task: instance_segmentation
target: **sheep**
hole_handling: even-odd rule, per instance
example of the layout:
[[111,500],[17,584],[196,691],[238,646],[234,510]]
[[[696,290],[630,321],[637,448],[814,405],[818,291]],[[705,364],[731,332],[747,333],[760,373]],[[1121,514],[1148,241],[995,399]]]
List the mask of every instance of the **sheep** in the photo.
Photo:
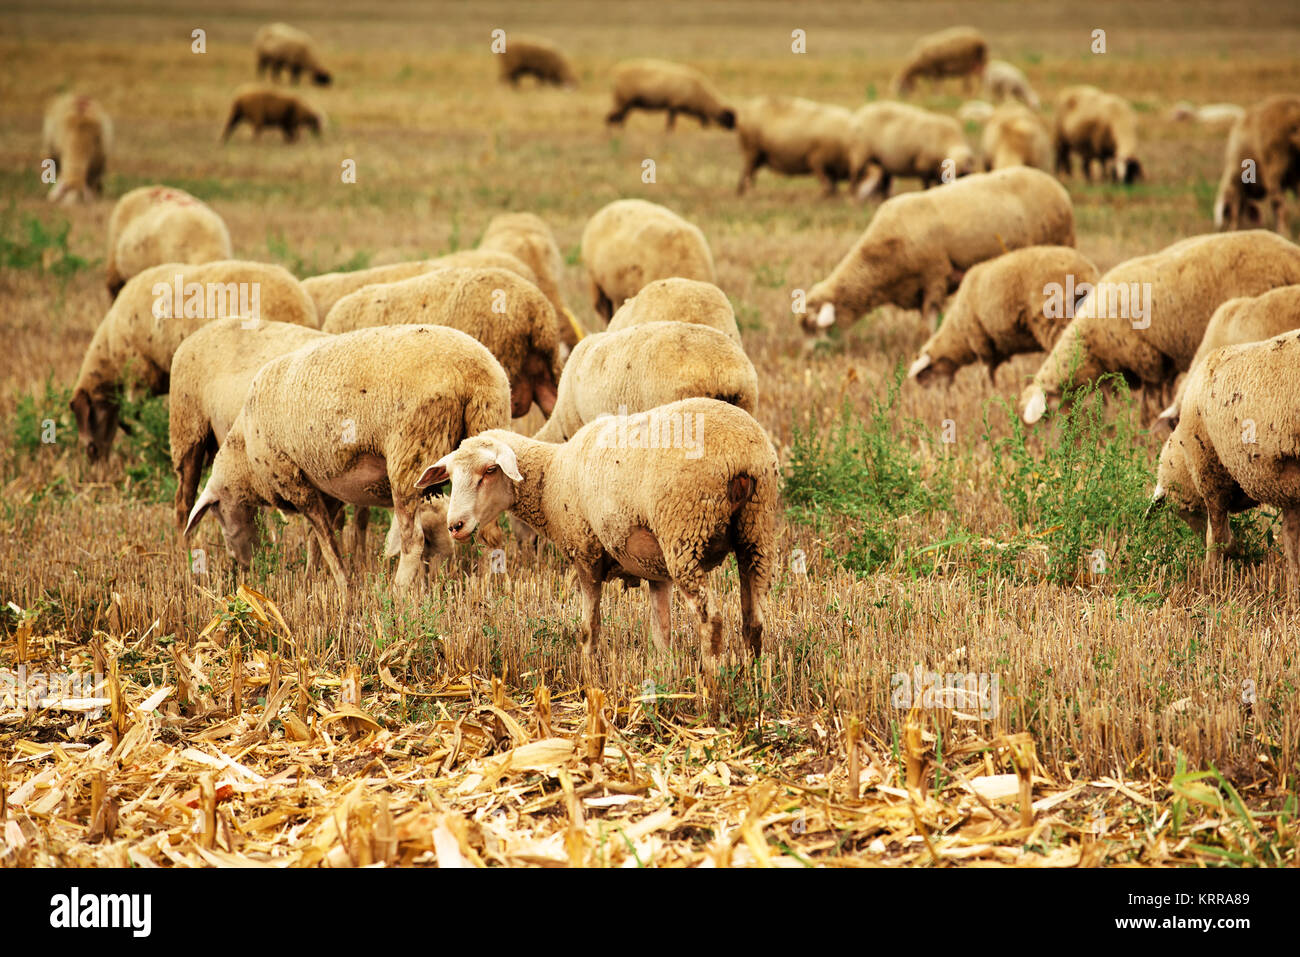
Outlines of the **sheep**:
[[876,193],[888,199],[893,176],[920,178],[925,189],[975,172],[977,167],[975,154],[966,140],[961,126],[955,119],[903,103],[886,101],[866,104],[854,114],[850,151],[850,177],[859,202]]
[[101,197],[108,154],[112,148],[113,128],[110,118],[97,101],[85,95],[67,94],[55,98],[48,104],[43,123],[41,157],[53,161],[56,179],[47,197],[50,202],[71,201],[89,202],[92,195]]
[[1072,154],[1077,153],[1081,161],[1081,171],[1087,180],[1092,181],[1092,161],[1098,161],[1113,181],[1131,185],[1143,177],[1142,166],[1137,157],[1137,116],[1132,106],[1122,98],[1102,91],[1095,87],[1082,85],[1065,88],[1057,96],[1053,136],[1056,170],[1063,177],[1071,174]]
[[268,126],[282,128],[286,143],[297,140],[299,126],[305,126],[319,138],[324,124],[324,116],[319,109],[294,95],[281,92],[272,87],[250,84],[239,87],[233,100],[230,115],[220,139],[225,143],[241,121],[247,122],[252,126],[254,139],[258,138],[263,128]]
[[822,334],[843,317],[849,322],[888,302],[905,309],[919,308],[932,329],[947,295],[957,287],[966,269],[1013,249],[1036,245],[1075,245],[1073,210],[1066,190],[1050,175],[1024,166],[988,173],[977,173],[924,192],[904,194],[883,202],[864,233],[827,277],[807,291],[801,325],[808,334]]
[[118,426],[119,390],[131,377],[152,395],[166,394],[173,356],[181,341],[208,321],[233,316],[269,319],[312,327],[318,326],[315,309],[296,279],[280,266],[231,260],[200,264],[169,263],[147,269],[130,279],[96,330],[85,355],[74,387],[71,407],[78,425],[79,441],[92,463],[108,456]]
[[240,412],[215,457],[208,482],[189,515],[184,535],[191,536],[206,512],[215,506],[228,548],[245,568],[251,560],[255,509],[266,504],[303,514],[312,526],[325,561],[341,589],[348,584],[332,529],[342,505],[392,507],[402,549],[393,585],[400,590],[410,587],[426,551],[426,535],[415,524],[421,496],[415,484],[425,462],[453,451],[467,436],[508,425],[510,400],[505,372],[484,346],[454,328],[420,325],[377,327],[329,337],[266,363],[253,379]]
[[982,80],[988,61],[988,46],[983,34],[975,28],[958,26],[921,37],[914,45],[905,64],[896,75],[892,84],[895,95],[904,95],[910,91],[920,76],[936,81],[951,77],[962,77],[964,90],[970,90],[973,80]]
[[242,317],[214,320],[196,330],[177,346],[170,367],[169,396],[169,440],[172,463],[178,479],[174,502],[178,529],[183,529],[197,496],[202,469],[210,462],[241,409],[250,384],[257,372],[270,360],[327,337],[327,333],[305,326],[282,322],[250,321]]
[[146,268],[168,262],[201,263],[232,258],[231,238],[224,221],[205,203],[182,190],[164,186],[150,186],[132,190],[119,199],[110,218],[106,259],[106,284],[111,297],[115,298],[127,280]]
[[536,284],[538,280],[531,268],[516,256],[502,251],[473,249],[448,254],[438,258],[394,263],[359,270],[327,273],[304,279],[301,284],[315,304],[317,314],[324,320],[337,302],[344,297],[367,286],[396,282],[445,268],[504,268]]
[[671,635],[671,589],[680,587],[697,618],[704,671],[715,675],[723,647],[721,621],[708,586],[708,573],[734,551],[739,574],[743,637],[754,656],[761,654],[766,602],[776,563],[775,524],[781,479],[776,452],[764,429],[744,410],[709,398],[693,398],[664,405],[637,416],[607,418],[585,426],[566,443],[555,445],[500,429],[464,441],[456,451],[436,461],[418,479],[420,488],[452,480],[447,519],[450,535],[461,542],[506,511],[556,543],[574,565],[583,600],[580,642],[585,661],[595,652],[600,633],[600,603],[603,581],[613,578],[650,582],[651,630],[656,647],[667,650]]
[[655,59],[640,59],[620,62],[614,69],[613,108],[606,118],[608,125],[621,125],[629,111],[636,109],[648,111],[667,110],[666,129],[673,130],[678,113],[696,117],[704,128],[714,121],[725,129],[733,129],[736,121],[735,111],[725,102],[709,80],[697,70],[681,64]]
[[989,62],[985,71],[985,88],[995,103],[1010,99],[1017,100],[1032,110],[1038,110],[1040,106],[1039,99],[1021,70],[1009,62],[994,59]]
[[985,161],[985,168],[991,170],[1017,166],[1027,166],[1045,170],[1051,170],[1052,144],[1048,131],[1033,112],[1018,103],[1009,102],[999,106],[984,129],[981,146]]
[[539,85],[546,84],[574,89],[578,85],[576,74],[569,59],[559,47],[549,40],[543,38],[512,33],[507,38],[505,48],[500,54],[500,76],[502,81],[517,87],[521,78],[530,75],[536,78]]
[[577,345],[565,366],[552,416],[534,437],[546,442],[563,442],[573,437],[583,426],[606,414],[640,413],[660,405],[690,397],[707,397],[727,402],[753,414],[757,406],[757,373],[741,347],[713,328],[687,323],[658,321],[631,326],[626,329],[593,334]]
[[923,386],[939,381],[949,384],[960,367],[979,360],[986,365],[990,383],[994,384],[997,367],[1015,354],[1050,350],[1068,322],[1069,310],[1059,307],[1093,286],[1099,274],[1095,266],[1075,249],[1064,246],[1029,246],[978,264],[967,271],[940,328],[925,344],[907,375]]
[[699,228],[665,207],[639,199],[625,199],[612,202],[601,209],[586,223],[581,240],[581,257],[586,267],[592,291],[595,311],[607,322],[618,308],[648,283],[657,279],[678,277],[716,283],[713,259],[707,241]]
[[517,418],[526,415],[535,400],[543,413],[549,415],[555,403],[560,364],[557,356],[558,328],[553,308],[535,285],[504,269],[443,269],[394,283],[370,286],[344,297],[332,308],[322,327],[327,332],[341,333],[374,326],[404,324],[431,324],[459,329],[485,345],[503,367],[511,384],[512,415]]
[[756,171],[764,165],[783,175],[814,175],[822,185],[826,196],[834,195],[838,181],[849,179],[851,141],[854,130],[852,113],[843,107],[819,103],[806,99],[781,96],[761,96],[745,102],[737,114],[737,128],[744,164],[736,192],[741,196],[753,184]]
[[1236,230],[1244,217],[1247,225],[1259,225],[1262,221],[1261,205],[1267,204],[1272,208],[1275,230],[1284,236],[1287,232],[1285,211],[1285,190],[1300,188],[1300,95],[1279,95],[1267,98],[1249,109],[1232,127],[1225,149],[1224,167],[1214,206],[1214,222],[1216,229]]
[[285,23],[272,23],[259,28],[255,35],[256,71],[259,78],[269,71],[270,79],[279,81],[281,69],[288,69],[293,83],[298,83],[301,72],[307,72],[316,85],[327,86],[332,82],[331,74],[322,64],[312,39],[308,34]]
[[553,232],[541,218],[531,213],[503,213],[492,218],[478,246],[479,251],[504,253],[516,257],[532,271],[535,283],[555,309],[562,340],[571,348],[585,334],[573,313],[565,304],[559,289],[559,280],[563,273],[563,259]]
[[1152,508],[1172,501],[1195,529],[1208,519],[1206,567],[1211,572],[1221,566],[1224,554],[1236,550],[1228,514],[1262,504],[1280,507],[1289,589],[1300,588],[1300,443],[1294,424],[1300,419],[1300,385],[1295,378],[1300,363],[1300,332],[1290,331],[1269,339],[1215,350],[1190,374],[1181,419],[1162,450],[1158,483],[1152,497]]
[[[1204,361],[1206,356],[1218,349],[1233,345],[1263,340],[1300,327],[1300,285],[1289,285],[1273,289],[1260,295],[1232,298],[1220,304],[1211,317],[1189,367],[1189,373]],[[1176,392],[1174,403],[1161,413],[1153,429],[1156,434],[1162,435],[1176,427],[1187,382],[1185,377]]]
[[718,287],[710,283],[680,278],[669,278],[648,283],[633,298],[626,300],[610,320],[606,330],[612,332],[650,322],[671,321],[709,326],[725,334],[738,345],[742,345],[741,337],[730,301]]
[[1114,372],[1122,374],[1130,386],[1163,392],[1180,372],[1187,372],[1215,308],[1232,297],[1257,295],[1279,286],[1300,283],[1300,247],[1267,231],[1256,230],[1227,234],[1211,234],[1187,238],[1159,252],[1125,261],[1101,276],[1021,396],[1020,405],[1025,423],[1035,424],[1068,387]]
[[1210,126],[1231,126],[1247,112],[1239,105],[1228,103],[1208,104],[1198,107],[1188,101],[1178,101],[1170,111],[1170,119],[1177,121],[1193,121]]
[[964,124],[968,123],[983,124],[993,115],[995,108],[993,104],[983,100],[971,100],[962,104],[957,111],[957,119]]

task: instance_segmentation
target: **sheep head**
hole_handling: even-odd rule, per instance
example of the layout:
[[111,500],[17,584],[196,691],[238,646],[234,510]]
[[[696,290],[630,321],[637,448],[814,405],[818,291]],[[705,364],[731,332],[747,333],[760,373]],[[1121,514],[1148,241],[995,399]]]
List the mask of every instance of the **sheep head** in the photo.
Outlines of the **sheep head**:
[[221,485],[214,473],[190,512],[184,533],[187,539],[198,526],[209,509],[214,509],[222,529],[228,554],[243,568],[248,568],[251,564],[253,546],[256,539],[256,509],[239,498]]
[[956,372],[959,367],[953,359],[943,356],[934,359],[928,352],[922,352],[909,369],[908,378],[915,380],[919,385],[927,387],[936,384],[951,385]]
[[1182,519],[1199,532],[1204,532],[1206,520],[1204,503],[1197,491],[1188,463],[1185,449],[1179,437],[1171,435],[1162,446],[1157,473],[1157,483],[1145,514],[1149,516],[1156,510],[1172,504]]
[[93,396],[84,389],[78,389],[70,403],[78,428],[79,442],[92,463],[107,457],[114,441],[119,423],[117,400],[110,394],[97,393]]
[[446,524],[452,538],[459,542],[466,541],[478,527],[490,528],[515,502],[514,484],[523,480],[513,448],[500,438],[511,433],[494,430],[464,440],[457,450],[445,456],[424,471],[415,485],[421,489],[440,484],[450,479],[452,486],[446,509]]

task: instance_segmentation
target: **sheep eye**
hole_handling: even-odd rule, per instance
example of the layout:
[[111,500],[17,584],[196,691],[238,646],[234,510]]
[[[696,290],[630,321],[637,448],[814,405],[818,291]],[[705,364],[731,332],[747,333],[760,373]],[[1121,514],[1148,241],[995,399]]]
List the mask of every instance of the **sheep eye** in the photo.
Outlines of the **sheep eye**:
[[498,466],[494,464],[487,467],[483,473],[485,477],[489,475],[493,474],[498,470]]

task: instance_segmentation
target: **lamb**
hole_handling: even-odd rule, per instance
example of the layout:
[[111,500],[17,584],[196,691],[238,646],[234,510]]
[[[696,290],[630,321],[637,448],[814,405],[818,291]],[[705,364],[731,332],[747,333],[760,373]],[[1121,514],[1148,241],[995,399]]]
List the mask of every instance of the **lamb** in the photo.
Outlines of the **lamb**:
[[540,282],[531,268],[516,256],[502,251],[474,249],[455,252],[434,259],[400,262],[352,271],[334,272],[307,278],[302,281],[303,288],[313,300],[318,315],[324,320],[337,302],[344,297],[367,286],[396,282],[445,268],[504,268],[536,284]]
[[626,300],[610,320],[607,331],[612,332],[651,322],[672,321],[708,326],[722,332],[738,345],[743,345],[731,302],[718,287],[710,283],[680,278],[670,278],[648,283],[633,298]]
[[56,180],[47,197],[50,202],[71,201],[89,202],[92,195],[101,197],[108,154],[112,148],[113,128],[110,118],[97,101],[85,95],[67,94],[55,98],[48,104],[43,123],[41,156],[54,162]]
[[1075,245],[1074,219],[1068,193],[1052,176],[1037,170],[1018,167],[989,173],[977,173],[924,192],[904,194],[887,200],[879,207],[865,232],[828,276],[808,291],[801,323],[807,334],[825,333],[842,315],[849,322],[889,302],[903,309],[919,308],[933,329],[947,294],[956,289],[966,269],[1010,250],[1035,245]]
[[854,130],[852,112],[842,107],[819,103],[806,99],[781,96],[761,96],[746,102],[738,112],[737,127],[744,165],[736,193],[741,196],[753,184],[756,171],[764,165],[785,176],[814,175],[822,185],[826,196],[834,195],[838,181],[850,178],[851,146]]
[[906,62],[892,81],[895,95],[904,95],[912,89],[917,78],[924,77],[937,81],[952,77],[962,77],[964,90],[970,90],[973,80],[981,80],[988,64],[988,46],[983,34],[975,28],[958,26],[921,37],[914,46]]
[[1187,238],[1155,254],[1129,260],[1106,272],[1081,306],[1022,395],[1020,405],[1025,423],[1035,424],[1067,388],[1111,372],[1121,373],[1130,385],[1163,393],[1179,373],[1188,370],[1215,308],[1232,297],[1257,295],[1276,287],[1300,282],[1300,247],[1267,231],[1256,230],[1227,234],[1211,234]]
[[1176,121],[1187,121],[1194,120],[1199,123],[1210,126],[1230,126],[1245,115],[1245,110],[1236,104],[1226,103],[1208,104],[1198,107],[1188,101],[1180,101],[1170,110],[1170,118]]
[[564,342],[571,348],[585,334],[576,318],[565,304],[559,289],[559,280],[563,273],[563,259],[553,232],[541,218],[531,213],[506,213],[495,216],[490,222],[478,246],[479,251],[509,254],[526,264],[534,276],[533,280],[554,308],[560,324],[560,333]]
[[665,207],[639,199],[625,199],[612,202],[601,209],[586,223],[581,240],[581,257],[586,267],[592,290],[595,311],[607,322],[618,308],[647,284],[657,279],[678,277],[716,283],[713,259],[707,241],[699,228]]
[[1285,190],[1300,188],[1300,95],[1280,95],[1267,98],[1249,109],[1231,130],[1225,149],[1224,167],[1214,206],[1215,229],[1237,229],[1244,218],[1248,226],[1262,223],[1261,206],[1266,203],[1272,208],[1276,232],[1286,235]]
[[613,108],[606,118],[607,124],[621,125],[628,112],[634,109],[649,111],[667,111],[666,129],[673,130],[678,113],[696,117],[704,128],[714,121],[725,129],[735,128],[736,113],[723,99],[707,78],[697,70],[681,64],[655,59],[640,59],[620,62],[614,69]]
[[1040,106],[1039,99],[1021,70],[1009,62],[994,59],[989,62],[985,71],[985,86],[991,98],[998,103],[1010,99],[1017,100],[1032,110],[1038,110]]
[[859,202],[878,192],[884,199],[889,196],[893,176],[920,178],[925,189],[975,172],[977,166],[975,154],[967,142],[961,126],[955,119],[903,103],[884,101],[865,105],[854,114],[850,161],[851,181]]
[[[1228,346],[1264,340],[1300,327],[1300,285],[1289,285],[1274,289],[1257,296],[1232,298],[1219,305],[1209,320],[1200,344],[1188,369],[1195,370],[1211,352]],[[1153,429],[1158,435],[1176,427],[1187,382],[1186,377],[1176,392],[1174,403],[1162,412]]]
[[183,529],[197,497],[200,475],[226,437],[243,404],[248,388],[257,372],[269,361],[311,343],[327,338],[327,333],[305,326],[282,322],[250,322],[245,318],[226,318],[207,323],[185,339],[176,349],[170,368],[169,397],[169,435],[172,464],[177,476],[175,503],[177,527]]
[[1007,102],[996,110],[983,132],[982,149],[985,159],[986,169],[992,170],[1016,166],[1027,166],[1049,171],[1051,167],[1051,140],[1047,130],[1033,112],[1018,103]]
[[402,324],[430,324],[455,328],[483,343],[502,366],[511,384],[512,416],[526,416],[534,401],[548,416],[554,406],[561,367],[557,356],[558,329],[553,308],[535,285],[504,269],[443,269],[394,283],[370,286],[344,297],[332,308],[322,328],[327,332],[340,333],[368,327]]
[[584,659],[591,660],[601,632],[600,603],[603,581],[614,577],[650,583],[651,629],[656,647],[667,650],[671,635],[671,589],[680,588],[698,619],[697,630],[705,673],[716,673],[723,648],[721,619],[708,586],[708,573],[734,551],[739,574],[743,637],[754,656],[761,653],[767,595],[776,563],[775,525],[781,478],[775,449],[761,426],[745,411],[710,398],[693,398],[665,405],[629,419],[607,419],[587,425],[564,444],[554,445],[499,429],[470,439],[426,469],[417,482],[422,488],[452,479],[447,521],[453,538],[463,541],[507,511],[556,543],[574,565],[583,600],[580,640]]
[[1215,350],[1190,374],[1181,419],[1162,450],[1158,483],[1152,498],[1152,508],[1171,500],[1196,529],[1208,518],[1206,566],[1210,572],[1221,566],[1224,553],[1235,551],[1228,513],[1267,503],[1282,510],[1282,532],[1289,587],[1293,593],[1300,585],[1300,443],[1294,424],[1300,420],[1300,385],[1295,378],[1300,363],[1300,332],[1290,331],[1266,340]]
[[1063,176],[1071,175],[1072,154],[1077,153],[1081,161],[1081,170],[1087,180],[1092,181],[1093,162],[1097,161],[1113,181],[1131,184],[1142,178],[1142,166],[1137,157],[1137,116],[1132,106],[1124,99],[1091,86],[1080,85],[1066,88],[1057,96],[1053,142],[1057,173]]
[[257,64],[256,70],[259,77],[268,71],[272,80],[279,81],[281,71],[288,68],[293,83],[298,83],[301,72],[307,72],[316,85],[326,86],[332,82],[331,74],[322,64],[312,39],[308,34],[285,23],[272,23],[259,28],[254,39]]
[[264,127],[280,127],[287,143],[297,140],[299,127],[306,127],[319,138],[324,122],[324,115],[319,109],[294,95],[281,92],[272,87],[249,84],[239,88],[232,103],[230,115],[220,139],[225,143],[241,121],[252,125],[254,139],[258,138]]
[[127,280],[146,268],[168,262],[197,263],[231,259],[232,255],[230,234],[224,222],[208,205],[183,190],[162,186],[150,186],[132,190],[119,199],[110,218],[106,259],[106,282],[111,297],[115,298]]
[[1099,276],[1096,267],[1077,250],[1064,246],[1030,246],[975,265],[966,273],[940,328],[926,343],[907,374],[923,386],[939,381],[950,384],[958,368],[978,360],[986,365],[990,383],[994,383],[997,367],[1015,354],[1050,350],[1068,322],[1069,310],[1060,307],[1093,286]]
[[402,548],[393,585],[402,590],[411,585],[426,553],[426,536],[415,523],[421,497],[415,483],[428,460],[448,454],[470,435],[508,425],[510,398],[505,373],[484,346],[458,330],[437,326],[392,326],[366,329],[330,337],[268,362],[255,376],[240,411],[215,458],[208,483],[190,513],[185,534],[191,535],[207,511],[215,506],[229,548],[242,566],[251,562],[255,509],[266,504],[303,514],[311,524],[327,564],[342,590],[348,584],[332,529],[342,505],[393,508]]
[[130,376],[153,395],[167,393],[171,365],[176,349],[184,338],[211,320],[234,316],[269,319],[312,327],[319,325],[313,305],[295,278],[280,266],[231,260],[196,265],[171,263],[149,268],[129,280],[96,330],[81,365],[71,404],[78,426],[80,443],[93,463],[108,455],[118,427],[119,390]]
[[727,402],[751,414],[757,409],[757,372],[741,347],[713,328],[687,323],[659,321],[591,335],[575,347],[561,376],[554,413],[534,437],[547,443],[568,441],[585,425],[606,414],[624,416],[645,411],[683,398],[706,397]]
[[575,71],[569,59],[559,47],[549,40],[543,38],[511,33],[507,38],[504,51],[500,54],[500,79],[516,87],[523,76],[534,76],[539,85],[546,84],[574,89],[578,85]]

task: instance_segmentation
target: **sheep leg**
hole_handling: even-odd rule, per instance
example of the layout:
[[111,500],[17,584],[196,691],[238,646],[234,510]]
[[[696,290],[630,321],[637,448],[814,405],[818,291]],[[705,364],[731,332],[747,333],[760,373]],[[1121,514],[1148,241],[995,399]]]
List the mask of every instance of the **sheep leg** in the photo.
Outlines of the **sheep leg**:
[[737,196],[743,196],[747,189],[753,187],[756,170],[763,165],[763,154],[756,150],[747,152],[745,158],[745,165],[741,174],[737,189]]
[[1212,574],[1222,570],[1224,563],[1224,555],[1233,547],[1233,538],[1228,511],[1225,502],[1218,497],[1206,496],[1206,503],[1208,516],[1206,566],[1206,572]]
[[226,142],[243,117],[241,110],[237,105],[233,110],[225,128],[221,136],[221,141]]
[[580,650],[584,661],[589,661],[594,654],[601,630],[600,607],[604,577],[602,569],[584,564],[576,564],[575,569],[582,596],[582,622],[579,629]]
[[353,526],[352,551],[357,558],[364,556],[370,515],[370,509],[365,506],[356,506]]
[[931,333],[936,332],[939,325],[939,315],[948,293],[948,283],[946,276],[928,285],[923,293],[922,304],[922,311],[924,320]]
[[696,561],[688,559],[686,565],[679,553],[666,556],[673,583],[679,587],[698,619],[697,632],[700,641],[701,663],[706,674],[716,674],[723,649],[721,616],[715,610],[707,584],[707,574]]
[[1288,599],[1293,600],[1300,585],[1300,508],[1290,506],[1283,510],[1283,521],[1282,534],[1287,567]]
[[651,628],[654,645],[659,651],[666,652],[671,648],[671,605],[672,581],[648,581],[651,604]]
[[667,119],[665,129],[666,131],[670,132],[675,129],[675,125],[677,112],[675,108],[669,108],[667,111]]
[[837,187],[837,182],[827,167],[824,163],[813,163],[813,172],[819,183],[822,185],[824,198],[830,198],[835,196]]
[[395,504],[393,521],[398,530],[400,542],[400,557],[394,579],[394,589],[403,590],[409,588],[414,581],[421,567],[425,545],[425,541],[422,529],[417,526],[413,511],[405,506]]
[[316,533],[325,561],[341,590],[347,591],[348,584],[337,542],[333,534],[333,516],[323,496],[316,494],[301,511]]

